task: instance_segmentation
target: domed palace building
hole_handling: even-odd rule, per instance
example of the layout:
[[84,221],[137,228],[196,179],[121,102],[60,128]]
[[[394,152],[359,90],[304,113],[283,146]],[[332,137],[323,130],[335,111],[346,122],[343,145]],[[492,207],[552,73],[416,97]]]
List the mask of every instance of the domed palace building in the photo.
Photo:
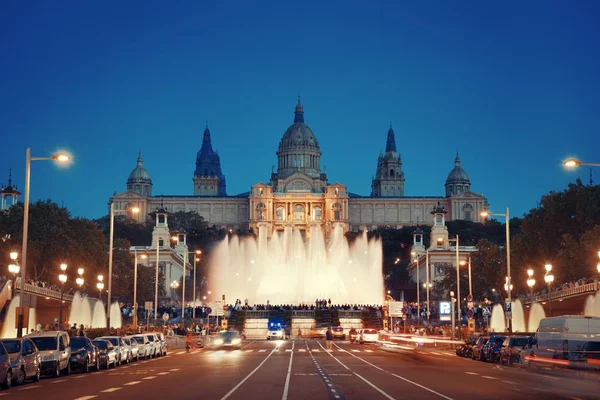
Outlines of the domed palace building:
[[291,225],[305,235],[309,235],[309,226],[319,225],[327,238],[335,225],[341,225],[345,231],[372,230],[381,227],[399,228],[408,225],[433,224],[431,210],[441,206],[447,211],[446,220],[462,220],[481,221],[480,212],[487,204],[486,197],[471,191],[471,183],[457,154],[445,184],[445,196],[405,196],[405,176],[402,170],[402,160],[397,150],[394,131],[390,128],[387,133],[385,153],[379,155],[370,194],[365,196],[352,193],[341,183],[330,183],[326,174],[321,167],[321,150],[317,137],[305,121],[304,109],[299,100],[294,112],[293,124],[285,130],[276,152],[278,169],[272,171],[269,182],[253,184],[248,192],[235,195],[227,195],[225,175],[221,166],[219,154],[213,150],[208,125],[204,131],[201,148],[196,157],[196,166],[193,176],[193,189],[189,194],[169,195],[153,195],[150,175],[144,167],[142,156],[138,156],[136,168],[131,172],[126,183],[127,190],[114,195],[109,201],[115,202],[115,209],[125,209],[136,206],[141,209],[140,214],[131,216],[142,222],[148,214],[163,207],[170,212],[185,211],[196,211],[211,225],[228,230],[251,229],[255,232],[267,232],[269,236]]

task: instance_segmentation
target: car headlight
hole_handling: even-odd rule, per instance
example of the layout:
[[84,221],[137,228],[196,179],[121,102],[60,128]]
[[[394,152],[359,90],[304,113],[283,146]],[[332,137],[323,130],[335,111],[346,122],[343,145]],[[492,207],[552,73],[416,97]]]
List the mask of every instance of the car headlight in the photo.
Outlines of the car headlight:
[[214,342],[215,345],[219,345],[223,344],[223,340],[221,339],[216,339]]
[[232,344],[236,345],[241,343],[241,339],[240,338],[236,338],[232,340]]

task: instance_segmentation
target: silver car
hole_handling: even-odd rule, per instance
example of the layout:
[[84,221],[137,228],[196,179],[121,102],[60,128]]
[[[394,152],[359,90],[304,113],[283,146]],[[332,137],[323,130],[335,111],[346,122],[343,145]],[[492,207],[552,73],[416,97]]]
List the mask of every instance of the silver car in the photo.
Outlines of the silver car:
[[129,363],[132,359],[131,353],[129,348],[124,341],[122,337],[116,336],[103,336],[96,339],[109,341],[114,347],[117,353],[117,365],[121,365],[123,363]]
[[27,335],[26,338],[31,339],[35,344],[41,356],[41,370],[42,374],[48,374],[56,377],[60,376],[61,371],[64,371],[65,375],[69,375],[71,371],[70,360],[71,356],[70,339],[67,333],[63,331],[49,331],[45,332],[38,332]]
[[20,338],[18,339],[4,339],[0,340],[4,345],[10,357],[14,383],[19,384],[24,383],[26,379],[31,379],[35,382],[39,381],[41,373],[41,358],[37,348],[31,340],[26,338]]
[[139,361],[140,355],[140,347],[141,347],[133,337],[127,336],[122,338],[124,339],[123,340],[128,347],[129,347],[132,359]]
[[142,334],[138,334],[140,335],[135,335],[131,337],[133,342],[134,340],[138,345],[138,353],[140,357],[147,358],[153,355],[154,348],[154,344],[150,342],[148,338]]

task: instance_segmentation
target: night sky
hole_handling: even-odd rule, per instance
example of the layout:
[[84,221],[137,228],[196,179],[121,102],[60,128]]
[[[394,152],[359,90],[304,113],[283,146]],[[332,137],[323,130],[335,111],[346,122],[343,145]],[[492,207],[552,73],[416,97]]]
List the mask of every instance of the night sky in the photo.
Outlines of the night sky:
[[[487,196],[493,211],[509,206],[514,216],[528,211],[549,190],[561,190],[578,177],[588,182],[590,170],[565,171],[560,162],[569,155],[578,156],[585,161],[600,162],[600,32],[600,3],[593,1],[521,1],[484,4],[479,1],[386,2],[320,1],[30,1],[4,0],[0,4],[0,135],[1,139],[0,182],[6,183],[9,167],[20,189],[24,184],[25,147],[31,146],[33,156],[47,156],[57,149],[67,149],[75,155],[74,165],[64,169],[47,162],[35,162],[32,167],[32,201],[46,197],[69,208],[73,215],[96,218],[106,213],[108,198],[123,190],[140,148],[154,184],[154,194],[191,194],[196,155],[207,119],[226,176],[228,195],[247,192],[252,184],[268,181],[280,138],[292,121],[297,96],[301,94],[306,122],[318,138],[330,183],[343,182],[353,193],[369,195],[371,181],[391,120],[403,163],[406,196],[444,195],[444,181],[452,168],[457,148],[474,190]],[[594,180],[600,183],[600,168]]]

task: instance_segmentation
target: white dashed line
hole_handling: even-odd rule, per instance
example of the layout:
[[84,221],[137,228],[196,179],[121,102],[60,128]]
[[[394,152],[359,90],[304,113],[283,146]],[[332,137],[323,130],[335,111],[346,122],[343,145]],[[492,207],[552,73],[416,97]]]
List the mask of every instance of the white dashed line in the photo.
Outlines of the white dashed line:
[[474,375],[480,375],[478,373],[472,372],[465,372],[465,374]]
[[176,368],[168,370],[171,372],[175,372],[181,370],[179,368]]
[[144,380],[149,380],[157,378],[157,376],[150,376],[142,378]]
[[247,349],[243,351],[247,352],[252,352],[255,350],[251,349]]
[[499,379],[494,377],[489,376],[481,376],[482,378],[494,380]]
[[132,386],[143,382],[139,381],[132,381],[124,384],[124,385],[128,386]]
[[292,349],[287,349],[284,351],[288,352],[292,352]]
[[62,383],[60,382],[64,382],[67,380],[65,379],[61,379],[63,380],[58,380],[50,382],[53,384]]
[[314,349],[310,351],[314,352],[320,352],[320,350],[318,349]]
[[73,378],[74,379],[79,379],[84,378],[87,376],[85,375],[80,375]]
[[161,373],[157,373],[157,375],[161,376],[169,374],[171,372],[159,372]]
[[508,384],[514,384],[512,385],[517,384],[519,383],[512,381],[508,381],[506,380],[501,382]]
[[360,350],[353,349],[350,351],[355,352],[360,352]]
[[306,349],[298,349],[299,352],[306,352]]
[[366,351],[365,349],[365,352],[369,352],[370,353],[374,351],[372,350],[367,349]]
[[173,353],[179,355],[181,354],[185,354],[185,351],[179,351],[181,352]]
[[40,385],[32,385],[34,386],[29,386],[18,389],[19,390],[21,391],[28,390],[42,386]]
[[87,396],[79,397],[73,400],[87,400],[92,399],[98,397],[97,395],[89,395],[91,396]]
[[259,352],[266,352],[266,349],[261,349],[259,350],[257,351]]
[[107,390],[102,390],[101,393],[109,393],[117,391],[123,389],[120,387],[112,387],[114,388],[105,389]]

